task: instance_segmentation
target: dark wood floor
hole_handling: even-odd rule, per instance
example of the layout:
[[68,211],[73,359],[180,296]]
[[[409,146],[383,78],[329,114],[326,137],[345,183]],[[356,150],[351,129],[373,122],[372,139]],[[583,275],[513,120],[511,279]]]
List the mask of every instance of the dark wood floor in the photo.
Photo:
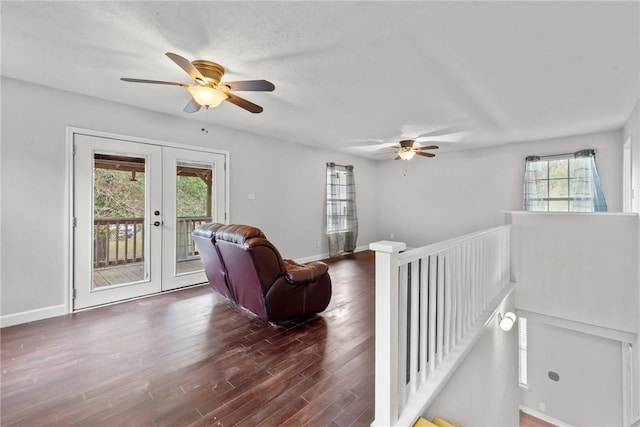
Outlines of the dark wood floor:
[[529,414],[522,411],[520,411],[520,427],[557,427],[555,425],[535,417],[535,416]]
[[207,285],[32,323],[1,329],[1,360],[2,372],[0,425],[5,426],[233,426],[367,426],[373,421],[374,385],[374,286],[373,252],[362,252],[329,262],[334,296],[327,310],[301,324],[281,328],[262,321],[216,294]]

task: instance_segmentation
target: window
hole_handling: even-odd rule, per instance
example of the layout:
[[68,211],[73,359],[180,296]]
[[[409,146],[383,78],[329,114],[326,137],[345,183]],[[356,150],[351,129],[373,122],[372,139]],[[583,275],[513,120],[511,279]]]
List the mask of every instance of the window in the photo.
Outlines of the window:
[[331,168],[327,167],[327,233],[347,232],[348,197],[347,190],[347,171],[338,167]]
[[576,212],[590,212],[607,210],[595,161],[595,150],[583,150],[576,153],[545,157],[531,156],[526,158],[524,193],[524,207],[525,211]]
[[527,319],[523,317],[519,317],[518,322],[518,326],[519,332],[518,336],[519,346],[519,386],[527,387],[528,383],[527,370]]
[[356,247],[358,228],[356,209],[356,199],[355,190],[354,169],[352,165],[343,166],[332,163],[327,163],[326,174],[326,210],[328,243],[330,256],[335,256],[343,252],[353,252]]

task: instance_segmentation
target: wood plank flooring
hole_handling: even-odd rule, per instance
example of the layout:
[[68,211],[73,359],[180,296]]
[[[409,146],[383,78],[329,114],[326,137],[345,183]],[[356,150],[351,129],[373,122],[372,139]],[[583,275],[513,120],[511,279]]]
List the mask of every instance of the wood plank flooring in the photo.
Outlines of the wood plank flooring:
[[327,311],[304,322],[283,327],[264,322],[215,293],[206,285],[0,330],[2,379],[0,391],[0,425],[5,426],[293,426],[370,426],[374,412],[374,254],[367,251],[328,261],[333,284],[333,297]]
[[546,421],[540,419],[523,411],[520,411],[520,427],[558,427],[553,424]]

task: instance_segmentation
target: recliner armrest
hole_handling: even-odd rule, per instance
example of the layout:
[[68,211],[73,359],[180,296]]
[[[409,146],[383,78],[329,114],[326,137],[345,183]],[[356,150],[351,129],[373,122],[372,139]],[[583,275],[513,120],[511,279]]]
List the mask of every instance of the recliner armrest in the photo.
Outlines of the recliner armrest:
[[291,260],[283,260],[286,271],[285,277],[291,284],[303,284],[315,281],[328,271],[328,266],[326,263],[319,261],[314,261],[303,265]]

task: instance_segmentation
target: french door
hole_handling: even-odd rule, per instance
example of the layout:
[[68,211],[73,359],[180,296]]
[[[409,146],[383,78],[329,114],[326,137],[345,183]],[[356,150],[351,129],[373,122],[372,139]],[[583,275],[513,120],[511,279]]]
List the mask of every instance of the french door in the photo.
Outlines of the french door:
[[74,310],[100,305],[174,289],[206,281],[201,261],[191,238],[191,232],[200,224],[210,222],[225,222],[226,193],[225,155],[213,152],[178,148],[93,135],[74,134],[74,257],[73,262]]

